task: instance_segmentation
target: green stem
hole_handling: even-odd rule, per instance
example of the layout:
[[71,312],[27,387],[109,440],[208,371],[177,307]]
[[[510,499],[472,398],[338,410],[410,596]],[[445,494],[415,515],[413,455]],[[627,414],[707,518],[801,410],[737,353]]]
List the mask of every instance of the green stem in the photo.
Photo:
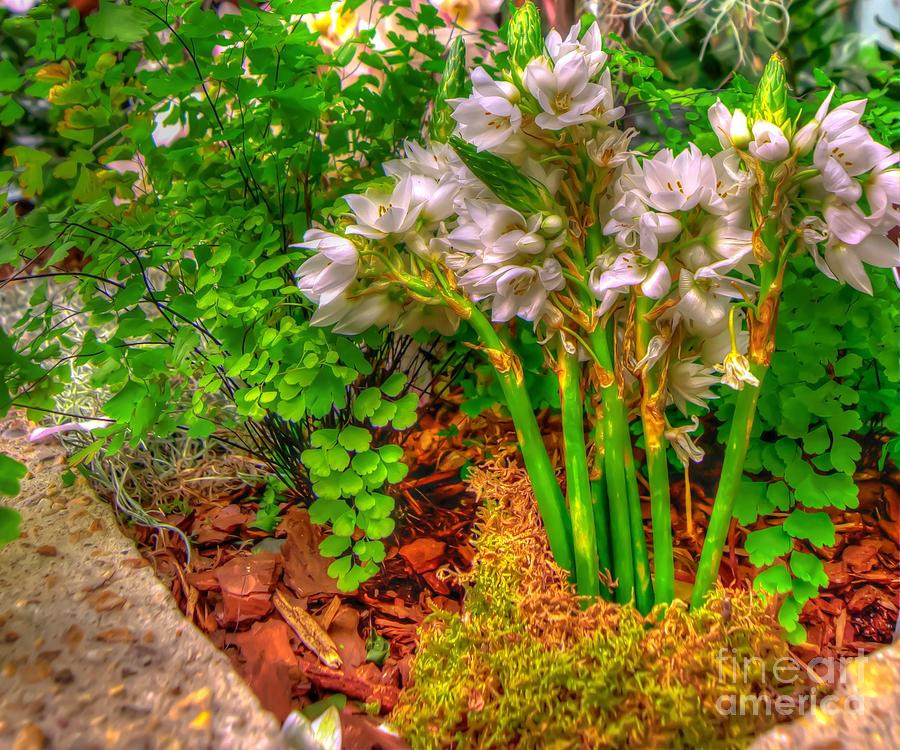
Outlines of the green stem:
[[736,406],[729,433],[719,486],[716,495],[698,566],[692,597],[692,606],[700,607],[717,579],[724,548],[732,518],[735,500],[742,481],[744,465],[750,436],[754,422],[758,397],[769,366],[751,362],[750,369],[760,382],[759,386],[745,385],[738,395]]
[[472,302],[454,293],[451,299],[475,330],[485,347],[495,369],[517,432],[519,446],[545,528],[552,554],[558,565],[570,572],[575,572],[571,520],[552,464],[549,458],[522,375],[521,366],[517,358],[502,341],[489,320]]
[[[613,566],[611,552],[611,542],[609,520],[609,510],[604,468],[604,452],[602,420],[597,419],[593,427],[591,436],[594,444],[594,472],[595,478],[591,480],[591,488],[595,529],[599,568],[611,578],[613,574]],[[612,594],[605,585],[601,583],[600,594],[605,600],[612,600]]]
[[567,496],[572,526],[576,579],[576,590],[580,596],[597,597],[599,593],[598,553],[584,430],[584,406],[581,385],[581,365],[575,354],[566,351],[565,346],[560,344],[558,359],[558,370],[566,476]]
[[[598,554],[598,568],[603,575],[611,578],[613,569],[610,548],[610,535],[606,483],[602,479],[591,481],[592,503]],[[600,587],[600,596],[607,601],[612,601],[612,593],[605,584],[601,582]]]
[[620,421],[625,425],[622,434],[624,463],[625,471],[632,551],[634,566],[635,590],[635,603],[639,611],[644,614],[648,613],[654,604],[654,591],[645,534],[635,464],[624,402],[619,396],[617,409],[621,411]]
[[[649,366],[644,369],[642,376],[641,414],[646,452],[646,463],[650,488],[653,549],[655,603],[670,603],[674,597],[674,559],[671,522],[669,471],[667,456],[667,442],[664,436],[665,423],[656,366]],[[640,293],[636,300],[635,325],[637,336],[636,356],[639,360],[646,355],[649,342],[653,334],[653,326],[646,317],[653,307],[653,301]]]
[[[615,591],[616,601],[623,604],[631,602],[634,596],[634,559],[631,541],[632,537],[628,506],[628,488],[625,469],[625,445],[627,441],[623,439],[623,428],[627,433],[627,424],[622,424],[623,410],[615,407],[622,402],[615,380],[609,385],[601,385],[603,413],[601,418],[605,473],[608,492],[608,503],[611,534],[612,568],[617,584]],[[592,333],[592,341],[602,367],[611,375],[613,371],[612,360],[605,332],[598,328]]]

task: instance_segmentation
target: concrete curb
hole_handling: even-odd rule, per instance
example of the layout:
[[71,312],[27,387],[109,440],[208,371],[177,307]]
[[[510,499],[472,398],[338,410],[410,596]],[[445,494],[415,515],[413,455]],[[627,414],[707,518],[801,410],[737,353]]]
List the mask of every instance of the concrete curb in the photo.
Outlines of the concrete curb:
[[29,424],[10,418],[0,425],[0,449],[28,463],[30,472],[17,499],[3,501],[21,512],[24,536],[0,550],[0,746],[24,750],[90,750],[100,748],[187,750],[276,750],[283,747],[276,718],[264,710],[225,656],[192,623],[188,623],[150,567],[143,564],[136,546],[120,532],[110,506],[99,500],[82,480],[67,489],[59,483],[65,456],[57,444],[33,446],[26,439]]

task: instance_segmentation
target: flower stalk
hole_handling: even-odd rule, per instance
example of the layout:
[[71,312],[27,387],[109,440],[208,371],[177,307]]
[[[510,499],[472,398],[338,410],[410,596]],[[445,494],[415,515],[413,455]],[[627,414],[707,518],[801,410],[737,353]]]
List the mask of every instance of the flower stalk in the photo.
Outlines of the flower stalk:
[[[651,518],[653,534],[654,586],[656,603],[670,603],[674,597],[674,557],[672,539],[669,472],[667,457],[667,441],[665,437],[665,420],[661,403],[662,393],[657,365],[649,365],[641,371],[642,391],[640,408],[646,452],[646,462],[651,500]],[[653,301],[644,295],[637,294],[635,310],[636,354],[639,359],[645,358],[654,327],[647,318],[653,307]]]
[[573,545],[577,594],[587,597],[597,597],[600,591],[596,529],[589,474],[584,428],[584,406],[581,381],[581,365],[576,354],[567,347],[565,342],[561,339],[558,356],[557,368],[560,394],[567,496],[572,525]]
[[472,302],[458,295],[453,295],[452,300],[474,329],[485,346],[488,357],[495,370],[517,433],[521,453],[535,494],[535,498],[547,533],[550,548],[556,562],[564,569],[572,573],[576,571],[572,535],[572,524],[553,465],[548,455],[522,375],[522,369],[517,357],[504,343],[486,316]]

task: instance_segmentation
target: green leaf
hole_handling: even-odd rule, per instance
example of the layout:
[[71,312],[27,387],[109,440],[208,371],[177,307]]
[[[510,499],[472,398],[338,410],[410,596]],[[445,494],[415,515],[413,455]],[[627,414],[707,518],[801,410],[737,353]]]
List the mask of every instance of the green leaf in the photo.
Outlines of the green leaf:
[[342,430],[338,438],[338,443],[346,449],[358,452],[367,451],[370,445],[372,437],[369,431],[360,427],[351,425]]
[[373,628],[366,641],[366,661],[372,662],[379,666],[381,666],[390,653],[390,645],[386,638],[380,636]]
[[351,466],[354,471],[361,475],[367,475],[374,471],[381,464],[381,460],[378,454],[372,451],[367,451],[354,456],[351,462]]
[[753,584],[755,590],[762,590],[772,595],[786,593],[792,589],[792,579],[786,565],[782,563],[768,568],[757,575]]
[[791,538],[782,526],[774,526],[763,529],[751,531],[748,535],[744,545],[753,565],[760,567],[770,565],[779,557],[785,554],[790,550],[792,545]]
[[27,473],[27,467],[6,454],[0,453],[0,496],[16,496],[20,491],[20,481]]
[[386,396],[393,397],[399,396],[407,382],[407,377],[402,371],[391,375],[381,386],[381,390]]
[[24,79],[19,74],[16,68],[6,59],[0,61],[0,93],[16,91],[21,85]]
[[501,202],[515,209],[527,217],[535,213],[543,211],[558,216],[564,216],[565,212],[558,206],[546,187],[524,174],[520,168],[500,157],[485,151],[479,152],[475,147],[456,136],[451,136],[450,144],[469,169],[497,195]]
[[805,451],[810,454],[820,454],[825,452],[831,446],[831,440],[827,429],[825,425],[821,425],[808,433],[803,439],[803,446]]
[[386,463],[395,463],[403,459],[404,453],[403,449],[401,446],[393,444],[388,444],[378,448],[378,452],[382,460]]
[[17,539],[20,535],[20,530],[21,516],[16,510],[4,506],[0,506],[0,547],[1,547]]
[[101,0],[99,10],[85,19],[89,31],[94,37],[128,44],[140,41],[147,33],[153,17],[138,7],[115,4],[106,0]]
[[828,586],[828,577],[824,569],[822,561],[814,555],[794,550],[791,555],[790,560],[791,570],[797,578],[808,582],[814,586],[821,588]]
[[319,548],[320,554],[325,557],[337,557],[349,548],[352,541],[350,536],[340,536],[335,534],[328,537],[321,542]]
[[381,404],[381,392],[378,388],[370,387],[359,393],[353,402],[352,410],[353,415],[356,419],[361,421],[373,415]]
[[835,526],[826,512],[805,512],[796,508],[785,520],[783,526],[786,532],[796,538],[805,539],[815,546],[819,547],[832,546],[835,542]]

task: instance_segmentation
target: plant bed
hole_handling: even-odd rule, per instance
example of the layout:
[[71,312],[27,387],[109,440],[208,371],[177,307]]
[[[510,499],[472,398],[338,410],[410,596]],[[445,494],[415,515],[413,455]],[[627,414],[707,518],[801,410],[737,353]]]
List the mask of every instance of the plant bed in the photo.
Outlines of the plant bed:
[[[658,60],[635,18],[624,41],[602,17],[582,16],[569,28],[550,29],[531,1],[504,9],[502,27],[473,25],[434,3],[206,3],[109,0],[81,13],[56,0],[0,22],[17,33],[0,41],[0,126],[25,115],[0,170],[10,208],[0,220],[0,287],[30,287],[21,320],[0,325],[0,407],[51,415],[34,440],[62,435],[73,467],[102,486],[183,610],[229,658],[297,743],[336,745],[341,721],[349,747],[398,746],[393,725],[415,746],[739,746],[771,723],[807,712],[842,679],[841,660],[890,640],[898,612],[900,312],[899,58],[885,51],[853,52],[858,70],[849,75],[836,51],[820,61],[789,28],[810,9],[800,0],[758,24],[781,35],[741,39],[758,21],[730,4],[715,21],[697,5],[669,20],[700,46],[691,72],[679,55]],[[0,453],[0,493],[16,493],[21,466]],[[0,543],[16,534],[16,513],[0,507]],[[738,45],[734,70],[714,80],[729,45]],[[776,713],[743,710],[752,702],[777,703]]]

